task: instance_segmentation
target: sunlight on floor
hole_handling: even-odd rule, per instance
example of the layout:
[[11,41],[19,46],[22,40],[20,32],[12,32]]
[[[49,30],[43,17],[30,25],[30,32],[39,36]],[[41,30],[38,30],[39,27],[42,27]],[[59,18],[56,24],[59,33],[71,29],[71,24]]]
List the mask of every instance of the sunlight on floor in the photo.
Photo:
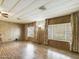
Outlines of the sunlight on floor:
[[60,53],[54,51],[48,50],[48,59],[72,59],[70,57]]

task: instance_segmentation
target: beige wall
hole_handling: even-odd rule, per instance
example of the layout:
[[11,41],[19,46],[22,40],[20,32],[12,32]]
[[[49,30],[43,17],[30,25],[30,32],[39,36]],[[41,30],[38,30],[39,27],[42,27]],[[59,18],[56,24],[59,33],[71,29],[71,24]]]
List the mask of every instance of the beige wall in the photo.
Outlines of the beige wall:
[[6,22],[0,21],[0,34],[1,42],[13,41],[14,40],[17,38],[19,39],[20,37],[21,29],[19,24],[10,23]]

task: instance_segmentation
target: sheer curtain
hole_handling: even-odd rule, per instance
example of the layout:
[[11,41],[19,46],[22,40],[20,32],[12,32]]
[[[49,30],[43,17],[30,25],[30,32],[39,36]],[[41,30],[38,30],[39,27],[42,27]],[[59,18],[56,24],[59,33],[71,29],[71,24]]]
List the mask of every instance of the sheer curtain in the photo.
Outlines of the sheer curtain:
[[45,22],[45,35],[44,44],[47,45],[48,45],[48,19],[46,19]]
[[73,13],[71,16],[72,25],[73,33],[73,37],[72,40],[73,38],[72,45],[72,51],[74,52],[78,52],[79,54],[79,12],[75,12],[77,13]]

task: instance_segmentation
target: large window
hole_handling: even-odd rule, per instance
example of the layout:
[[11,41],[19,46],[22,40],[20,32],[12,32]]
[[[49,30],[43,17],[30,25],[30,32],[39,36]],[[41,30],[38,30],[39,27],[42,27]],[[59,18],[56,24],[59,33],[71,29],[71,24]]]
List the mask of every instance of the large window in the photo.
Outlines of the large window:
[[65,23],[61,24],[58,24],[48,25],[48,39],[52,40],[65,41],[70,42],[72,40],[72,36],[71,23]]
[[28,31],[27,34],[28,37],[34,37],[34,27],[28,27],[27,30]]

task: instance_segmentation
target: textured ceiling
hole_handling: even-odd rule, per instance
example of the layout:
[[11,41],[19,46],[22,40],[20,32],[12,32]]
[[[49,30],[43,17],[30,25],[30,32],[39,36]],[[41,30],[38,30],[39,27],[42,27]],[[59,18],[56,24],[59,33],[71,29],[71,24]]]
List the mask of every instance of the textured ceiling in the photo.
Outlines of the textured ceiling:
[[[64,15],[69,14],[71,13],[79,10],[79,0],[0,0],[0,10],[1,12],[5,12],[9,14],[8,17],[9,18],[7,18],[0,16],[0,20],[11,22],[21,23],[25,23],[35,21],[43,20],[47,18],[56,17]],[[47,9],[44,10],[38,9],[42,6],[43,6]]]

